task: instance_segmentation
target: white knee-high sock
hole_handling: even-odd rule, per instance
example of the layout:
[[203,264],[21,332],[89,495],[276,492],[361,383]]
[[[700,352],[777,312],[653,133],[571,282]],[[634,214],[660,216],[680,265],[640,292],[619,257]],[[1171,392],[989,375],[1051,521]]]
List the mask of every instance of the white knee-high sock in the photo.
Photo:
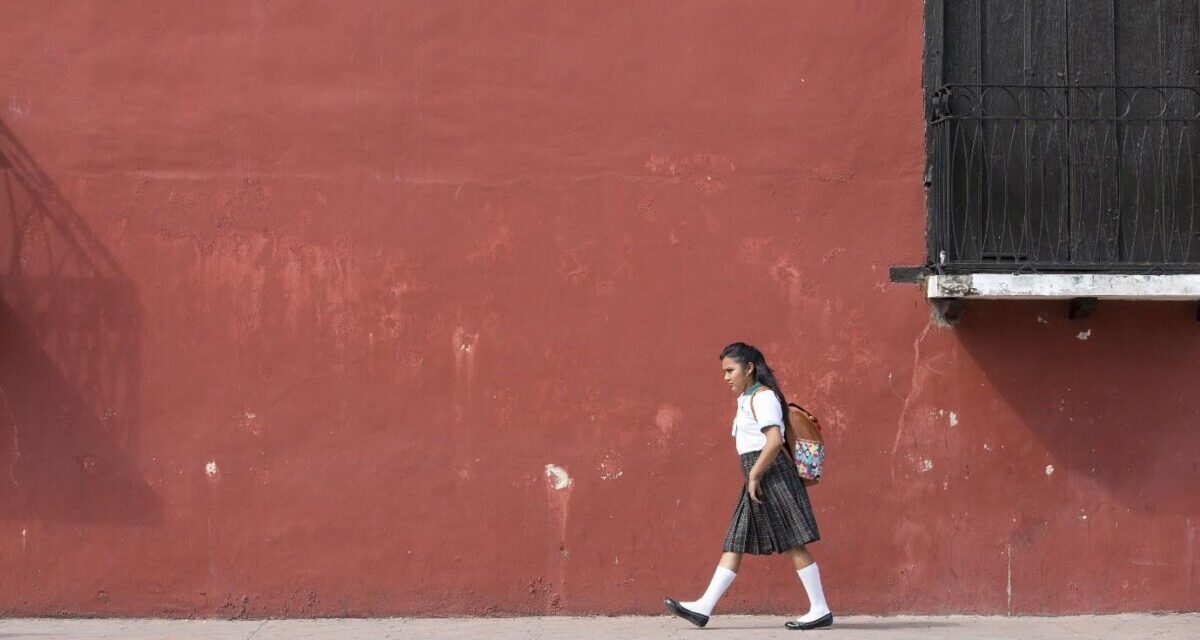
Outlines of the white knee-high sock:
[[710,584],[704,594],[699,600],[691,602],[679,602],[684,608],[705,615],[711,615],[712,610],[736,577],[736,573],[718,565]]
[[798,619],[799,622],[811,622],[819,619],[831,612],[826,602],[821,583],[819,569],[815,563],[797,571],[810,603],[810,610]]

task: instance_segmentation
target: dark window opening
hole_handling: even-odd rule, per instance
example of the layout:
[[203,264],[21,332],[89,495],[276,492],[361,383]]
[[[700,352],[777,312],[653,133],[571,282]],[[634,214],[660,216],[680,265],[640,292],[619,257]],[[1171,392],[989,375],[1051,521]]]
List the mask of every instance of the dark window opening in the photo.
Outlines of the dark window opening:
[[1200,11],[1195,0],[927,0],[924,78],[927,124],[929,226],[927,231],[929,268],[945,272],[1200,272]]

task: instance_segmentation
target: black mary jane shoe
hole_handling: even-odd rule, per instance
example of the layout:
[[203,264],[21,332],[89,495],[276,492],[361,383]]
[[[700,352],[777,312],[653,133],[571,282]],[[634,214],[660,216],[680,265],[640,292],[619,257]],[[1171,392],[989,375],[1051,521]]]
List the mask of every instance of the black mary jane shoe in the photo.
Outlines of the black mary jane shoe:
[[684,619],[701,628],[705,627],[710,619],[709,616],[703,615],[685,608],[672,598],[664,598],[664,605],[674,614]]
[[790,630],[809,630],[827,627],[831,626],[833,622],[833,616],[831,612],[813,622],[804,623],[797,621],[792,621],[786,622],[784,626]]

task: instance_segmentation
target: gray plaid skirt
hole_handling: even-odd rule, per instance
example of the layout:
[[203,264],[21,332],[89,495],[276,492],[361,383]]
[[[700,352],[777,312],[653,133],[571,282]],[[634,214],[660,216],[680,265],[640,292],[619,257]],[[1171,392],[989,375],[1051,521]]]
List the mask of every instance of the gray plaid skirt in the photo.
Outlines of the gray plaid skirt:
[[[778,553],[819,540],[819,533],[807,492],[794,463],[782,449],[772,464],[766,469],[759,483],[761,504],[751,501],[745,484],[733,512],[731,521],[723,543],[723,551],[762,555]],[[761,452],[749,452],[740,456],[743,477],[748,480],[749,473]]]

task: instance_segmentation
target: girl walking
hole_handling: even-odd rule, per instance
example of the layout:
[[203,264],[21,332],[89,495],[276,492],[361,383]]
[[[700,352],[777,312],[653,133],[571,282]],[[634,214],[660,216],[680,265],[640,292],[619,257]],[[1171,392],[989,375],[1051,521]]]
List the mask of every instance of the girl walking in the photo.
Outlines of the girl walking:
[[664,602],[671,612],[702,628],[707,624],[715,606],[736,577],[743,554],[765,555],[783,553],[789,554],[809,600],[810,610],[796,620],[784,623],[789,630],[808,630],[831,626],[833,616],[825,600],[818,568],[806,545],[820,538],[805,486],[784,443],[784,429],[790,427],[786,401],[762,353],[755,347],[739,342],[727,346],[720,355],[725,380],[737,396],[737,407],[732,427],[745,485],[735,506],[723,545],[723,554],[710,584],[699,600],[682,602],[667,597]]

